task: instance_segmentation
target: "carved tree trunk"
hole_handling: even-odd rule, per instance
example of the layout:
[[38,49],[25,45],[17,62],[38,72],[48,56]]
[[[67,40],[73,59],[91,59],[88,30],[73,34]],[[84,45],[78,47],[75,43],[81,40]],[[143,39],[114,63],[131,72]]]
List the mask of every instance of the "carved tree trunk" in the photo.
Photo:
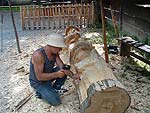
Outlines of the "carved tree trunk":
[[116,78],[111,70],[105,62],[97,52],[89,43],[85,42],[80,42],[76,44],[74,48],[70,50],[70,63],[74,71],[80,75],[81,75],[81,79],[77,86],[76,86],[79,97],[80,105],[81,112],[88,113],[122,113],[127,109],[130,104],[130,97],[127,92],[123,86]]

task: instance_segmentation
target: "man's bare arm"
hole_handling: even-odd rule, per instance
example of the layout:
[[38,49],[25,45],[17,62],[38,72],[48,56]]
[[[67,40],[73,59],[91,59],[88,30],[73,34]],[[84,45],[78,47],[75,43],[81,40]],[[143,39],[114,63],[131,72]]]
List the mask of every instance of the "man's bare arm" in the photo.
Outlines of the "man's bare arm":
[[62,69],[64,64],[59,55],[59,53],[56,58],[56,63],[59,68]]
[[51,73],[45,73],[43,72],[44,68],[44,62],[45,62],[43,54],[39,51],[38,51],[34,53],[32,58],[32,62],[34,65],[35,74],[36,74],[38,80],[40,81],[44,81],[51,80],[56,78],[60,78],[64,76],[64,74],[61,70],[57,72]]

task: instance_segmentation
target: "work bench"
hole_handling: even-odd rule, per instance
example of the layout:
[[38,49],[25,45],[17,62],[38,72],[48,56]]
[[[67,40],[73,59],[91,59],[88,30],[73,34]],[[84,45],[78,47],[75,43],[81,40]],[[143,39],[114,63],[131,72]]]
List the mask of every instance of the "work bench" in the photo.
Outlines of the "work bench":
[[132,50],[135,50],[136,49],[143,52],[148,54],[149,56],[150,52],[150,46],[145,44],[138,41],[136,41],[130,37],[121,37],[123,38],[118,38],[118,40],[121,44],[120,49],[120,56],[124,56],[122,57],[128,56],[126,57],[132,56],[150,65],[150,60],[147,59],[140,55],[139,55]]

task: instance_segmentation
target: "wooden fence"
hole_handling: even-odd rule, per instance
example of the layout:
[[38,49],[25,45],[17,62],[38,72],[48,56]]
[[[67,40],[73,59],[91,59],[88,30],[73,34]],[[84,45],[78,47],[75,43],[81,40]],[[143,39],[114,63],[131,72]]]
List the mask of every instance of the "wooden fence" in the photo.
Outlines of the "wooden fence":
[[80,27],[84,27],[82,28],[88,27],[94,23],[94,7],[93,3],[89,4],[71,4],[63,5],[65,4],[59,5],[41,6],[33,5],[27,6],[23,6],[21,7],[22,23],[22,28],[23,30],[28,29],[39,29],[64,28],[69,25],[74,25]]

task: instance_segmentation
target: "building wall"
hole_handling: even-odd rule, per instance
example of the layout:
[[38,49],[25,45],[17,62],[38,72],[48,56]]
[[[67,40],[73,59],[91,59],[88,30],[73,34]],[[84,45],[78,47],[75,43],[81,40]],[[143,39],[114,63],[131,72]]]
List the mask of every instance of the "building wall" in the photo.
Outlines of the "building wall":
[[[134,35],[140,38],[140,40],[141,40],[146,37],[149,37],[150,39],[150,7],[144,7],[138,6],[135,4],[131,4],[127,2],[124,2],[123,5],[123,9],[122,22],[122,26],[123,32],[126,32],[132,35]],[[113,6],[113,8],[115,12],[114,14],[115,14],[117,22],[119,23],[120,9],[121,4],[117,2],[115,3],[114,1]],[[110,11],[109,6],[110,5],[105,5],[105,9],[107,18],[110,19],[111,19]]]

